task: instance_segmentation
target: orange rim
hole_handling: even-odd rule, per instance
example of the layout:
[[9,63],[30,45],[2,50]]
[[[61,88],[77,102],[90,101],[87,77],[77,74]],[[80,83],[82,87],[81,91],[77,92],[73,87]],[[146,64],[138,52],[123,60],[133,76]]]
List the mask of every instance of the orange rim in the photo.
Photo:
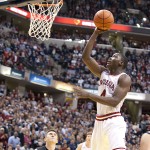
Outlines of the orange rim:
[[63,4],[63,0],[62,0],[56,4],[47,4],[49,3],[45,4],[35,3],[31,5],[41,6],[46,7],[54,6],[53,7],[57,5],[62,5]]

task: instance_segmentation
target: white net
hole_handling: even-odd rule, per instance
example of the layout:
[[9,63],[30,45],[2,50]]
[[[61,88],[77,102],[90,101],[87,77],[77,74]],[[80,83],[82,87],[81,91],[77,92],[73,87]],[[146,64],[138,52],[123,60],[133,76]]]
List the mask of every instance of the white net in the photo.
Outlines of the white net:
[[28,32],[31,37],[34,37],[38,39],[41,39],[42,41],[47,40],[50,38],[51,34],[51,28],[54,20],[56,16],[63,4],[63,1],[61,0],[52,0],[49,2],[44,2],[33,4],[28,4],[28,8],[30,12],[30,27]]

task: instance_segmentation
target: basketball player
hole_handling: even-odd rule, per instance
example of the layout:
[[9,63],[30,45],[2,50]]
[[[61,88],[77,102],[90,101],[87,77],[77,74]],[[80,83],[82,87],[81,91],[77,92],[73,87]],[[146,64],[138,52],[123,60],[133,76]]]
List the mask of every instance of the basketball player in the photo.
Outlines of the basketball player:
[[52,129],[48,131],[45,138],[44,139],[45,143],[46,141],[46,145],[38,148],[35,150],[55,150],[56,145],[58,142],[58,135],[55,129]]
[[123,54],[119,53],[112,54],[114,55],[108,59],[106,67],[99,65],[98,64],[91,56],[91,52],[96,39],[98,35],[102,35],[103,31],[96,28],[90,38],[87,44],[84,49],[82,57],[83,61],[89,69],[93,74],[100,78],[99,83],[98,94],[100,95],[95,95],[91,93],[89,93],[78,87],[74,88],[75,93],[78,97],[79,98],[88,98],[96,102],[97,102],[97,113],[95,121],[94,129],[92,134],[91,145],[92,150],[126,150],[125,141],[126,124],[123,117],[121,115],[120,110],[128,91],[130,90],[131,82],[131,78],[124,71],[127,65],[127,59]]
[[150,150],[150,127],[149,125],[147,133],[144,133],[141,138],[140,145],[140,150]]
[[85,142],[79,144],[76,150],[91,150],[91,140],[92,132],[87,132],[86,138]]

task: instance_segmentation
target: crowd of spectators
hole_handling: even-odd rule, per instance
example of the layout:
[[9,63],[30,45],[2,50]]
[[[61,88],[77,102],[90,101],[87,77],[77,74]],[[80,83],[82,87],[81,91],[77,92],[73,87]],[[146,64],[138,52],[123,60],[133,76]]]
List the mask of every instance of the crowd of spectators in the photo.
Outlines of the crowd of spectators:
[[[100,1],[94,0],[81,0],[83,1],[77,0],[64,0],[64,5],[62,9],[60,10],[59,15],[62,16],[75,18],[93,20],[93,19],[94,16],[97,11],[102,9],[106,9],[110,10],[113,14],[115,19],[115,23],[122,24],[131,25],[136,26],[134,25],[140,24],[140,26],[149,27],[150,27],[149,25],[150,17],[149,19],[150,9],[150,1],[148,0],[105,0],[98,0]],[[144,16],[148,20],[144,21],[143,20]],[[132,13],[130,10],[128,9],[132,9]]]
[[[1,82],[0,87],[0,149],[5,150],[26,150],[33,149],[44,144],[43,139],[47,130],[52,126],[58,129],[59,137],[59,141],[57,145],[57,150],[75,150],[78,144],[84,141],[86,132],[89,128],[93,128],[96,111],[94,105],[89,106],[89,103],[79,103],[78,108],[74,110],[66,103],[64,105],[56,103],[50,96],[44,96],[40,93],[26,92],[23,97],[19,96],[18,91],[14,90],[10,92],[7,92],[7,88],[4,82]],[[38,44],[36,40],[20,33],[10,22],[0,24],[0,63],[21,71],[31,71],[41,75],[49,77],[53,76],[54,79],[76,84],[85,88],[97,89],[98,84],[96,79],[89,71],[82,62],[81,58],[83,49],[80,46],[69,48],[65,44],[61,47],[51,44],[48,48],[43,44]],[[115,15],[117,23],[125,23],[130,24],[129,18],[134,20],[134,16],[130,18],[124,17],[123,9],[126,9],[126,3],[123,1],[117,1],[105,0],[97,2],[92,0],[79,2],[78,0],[66,0],[67,12],[67,16],[72,17],[92,19],[93,16],[96,11],[103,8],[108,8],[113,5],[110,10],[118,14],[119,16]],[[135,51],[131,52],[129,50],[125,52],[129,60],[128,66],[126,71],[132,76],[132,86],[131,91],[136,92],[150,93],[150,86],[149,82],[150,76],[150,52],[144,52],[139,53]],[[123,115],[127,124],[127,132],[126,137],[128,150],[138,150],[141,134],[145,132],[150,123],[150,115],[142,115],[139,122],[133,124],[128,113],[122,112]],[[113,54],[113,48],[100,48],[95,45],[92,52],[92,56],[97,60],[99,64],[105,65],[108,57]],[[74,38],[74,39],[83,37],[86,41],[89,37],[89,35],[82,35],[82,36],[75,34],[72,36],[58,33],[51,36],[58,38]],[[149,14],[148,5],[144,8],[140,5],[136,5],[130,0],[132,8],[141,9],[146,15]],[[55,64],[50,57],[52,57],[64,70],[60,75],[59,72],[54,66]],[[124,39],[124,45],[127,47],[134,47],[135,45]],[[103,42],[103,44],[110,44],[108,40],[104,38],[99,39],[99,43]],[[149,43],[143,44],[141,48],[145,48],[149,49]],[[65,10],[62,15],[66,15]],[[135,25],[136,21],[132,24]]]
[[[40,44],[34,39],[18,32],[9,22],[1,24],[0,47],[0,63],[4,65],[21,71],[25,71],[29,70],[40,75],[48,77],[52,77],[56,80],[67,82],[78,85],[84,88],[95,89],[98,87],[97,78],[94,77],[87,68],[82,61],[82,54],[83,48],[79,46],[70,48],[64,43],[61,48],[54,44],[50,44],[48,48],[46,47],[44,43]],[[129,50],[125,53],[129,60],[128,66],[126,71],[132,78],[132,86],[131,91],[133,92],[150,93],[150,87],[149,83],[150,73],[150,52],[144,51],[138,54],[136,51],[130,52]],[[100,48],[95,45],[92,51],[92,56],[97,60],[99,64],[106,65],[106,60],[107,62],[108,57],[112,56],[114,49],[112,48]],[[110,44],[108,38],[99,38],[97,43]],[[131,42],[125,39],[123,43],[125,47],[132,46]],[[143,48],[149,49],[149,43],[144,43]],[[59,34],[54,34],[52,37],[61,38],[61,33]],[[59,67],[55,67],[60,65],[63,71],[59,71]],[[88,38],[88,35],[84,35],[85,37],[85,42]],[[76,38],[76,34],[72,37],[76,39]],[[66,35],[64,33],[63,37]],[[65,36],[69,38],[68,35]],[[80,38],[79,35],[77,38]]]
[[[75,30],[71,30],[67,31],[67,27],[61,27],[60,25],[60,28],[59,32],[56,28],[56,30],[52,30],[51,36],[52,38],[68,40],[77,41],[82,41],[89,40],[91,33],[89,34],[88,32],[84,33],[81,31],[77,29]],[[132,38],[132,36],[129,37],[129,36],[124,35],[122,39],[123,41],[123,46],[126,47],[139,49],[150,50],[150,41],[148,40],[144,40],[143,38],[139,37],[139,39],[136,39]],[[98,43],[109,45],[110,45],[110,41],[108,37],[107,36],[103,37],[105,36],[101,37],[98,37]],[[111,37],[111,34],[110,35]]]
[[[66,70],[60,75],[62,76],[55,76],[54,79],[63,81],[79,85],[79,86],[90,89],[97,89],[98,85],[96,77],[93,76],[88,69],[82,62],[82,49],[80,46],[76,47],[68,48],[65,44],[60,48],[56,47],[52,45],[49,46],[52,58]],[[149,84],[150,78],[150,52],[144,53],[145,52],[137,53],[136,51],[130,52],[131,51],[126,51],[126,55],[129,61],[128,64],[126,71],[131,77],[132,79],[132,84],[131,91],[133,92],[146,93],[150,93],[150,88]],[[96,46],[95,46],[92,51],[92,56],[96,59],[98,63],[105,66],[107,62],[107,60],[114,52],[112,48],[100,48]]]
[[150,52],[144,54],[144,52],[139,53],[139,54],[134,51],[131,53],[129,50],[128,52],[127,50],[126,55],[129,61],[128,63],[127,70],[126,70],[129,75],[131,76],[132,80],[132,84],[131,91],[139,92],[150,93],[150,64],[149,66],[150,62]]
[[52,72],[56,74],[59,70],[58,66],[56,66],[50,57],[49,58],[48,52],[44,45],[43,46],[39,44],[38,43],[35,39],[20,33],[18,31],[10,22],[3,22],[0,26],[0,33],[1,31],[0,38],[0,63],[6,66],[8,66],[14,69],[16,69],[24,72],[30,70],[30,71],[47,77],[51,77],[52,76]]
[[[86,133],[89,129],[93,129],[96,112],[95,104],[90,101],[78,101],[78,107],[73,110],[70,104],[66,102],[63,104],[55,103],[55,99],[51,100],[52,97],[45,96],[41,93],[35,93],[31,91],[26,91],[23,96],[19,96],[17,88],[11,91],[8,91],[0,97],[0,150],[32,150],[44,144],[43,140],[45,135],[49,128],[53,127],[57,129],[59,134],[59,141],[57,145],[57,150],[75,150],[78,144],[85,140]],[[122,108],[122,114],[124,118],[127,123],[127,130],[126,137],[128,150],[138,150],[140,138],[142,134],[146,131],[150,124],[150,115],[142,115],[138,123],[133,124],[131,120],[131,116],[127,112],[126,106]],[[4,82],[0,84],[0,86],[4,84]]]
[[[150,1],[148,0],[140,0],[140,1],[139,5],[137,2],[137,5],[134,5],[136,3],[133,3],[133,7],[133,8],[141,10],[143,13],[144,11],[144,13],[148,18],[150,22],[149,14],[150,12]],[[134,0],[132,0],[132,1],[133,1]]]

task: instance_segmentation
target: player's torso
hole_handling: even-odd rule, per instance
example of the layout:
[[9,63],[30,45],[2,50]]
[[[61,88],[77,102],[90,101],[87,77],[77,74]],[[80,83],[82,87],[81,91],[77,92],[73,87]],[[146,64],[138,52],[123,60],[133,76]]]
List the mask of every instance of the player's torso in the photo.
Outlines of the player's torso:
[[92,149],[87,147],[85,141],[82,145],[81,150],[90,150]]
[[[118,81],[121,75],[125,74],[126,73],[122,73],[118,75],[114,76],[115,75],[110,75],[109,73],[104,71],[105,72],[102,72],[99,82],[98,92],[100,96],[111,97],[112,97],[116,88],[118,84]],[[97,104],[97,114],[101,115],[110,113],[115,112],[120,112],[120,109],[123,103],[124,99],[116,106],[118,107],[113,108],[115,107],[108,106],[98,103]]]

